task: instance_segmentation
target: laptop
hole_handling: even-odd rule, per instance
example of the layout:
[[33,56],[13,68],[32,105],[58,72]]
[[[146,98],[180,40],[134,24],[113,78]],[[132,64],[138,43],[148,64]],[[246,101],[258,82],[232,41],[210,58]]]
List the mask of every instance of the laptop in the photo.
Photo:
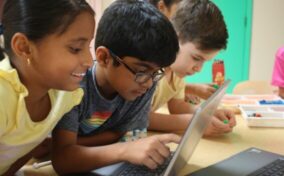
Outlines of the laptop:
[[[183,136],[181,141],[176,150],[167,161],[161,166],[155,170],[151,170],[143,166],[139,166],[124,162],[101,168],[97,169],[93,171],[94,175],[114,175],[118,176],[123,175],[133,175],[137,176],[141,175],[158,176],[156,175],[170,176],[174,176],[178,175],[179,171],[186,165],[193,152],[201,138],[206,127],[211,121],[212,114],[214,113],[218,106],[222,98],[226,92],[226,90],[231,80],[226,80],[222,86],[220,86],[212,96],[198,107],[194,114],[191,122],[187,128]],[[134,168],[134,173],[128,172],[126,171]]]
[[187,175],[192,176],[208,176],[206,175],[215,176],[284,176],[284,156],[274,153],[266,151],[256,148],[250,148],[230,157],[229,158],[217,163],[203,169],[197,171]]

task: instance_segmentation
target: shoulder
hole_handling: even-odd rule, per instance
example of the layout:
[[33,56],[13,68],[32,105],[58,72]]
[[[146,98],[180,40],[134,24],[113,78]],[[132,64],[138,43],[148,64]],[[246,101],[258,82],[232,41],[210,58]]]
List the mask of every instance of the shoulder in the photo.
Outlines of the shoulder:
[[23,96],[24,96],[28,95],[27,90],[23,84],[19,81],[18,76],[16,70],[7,71],[7,70],[0,69],[0,100],[6,100],[4,101],[0,101],[0,106],[2,107],[13,106],[13,105],[17,100],[20,94]]
[[165,78],[167,77],[163,77],[158,83],[158,87],[159,91],[163,91],[165,88],[170,87],[174,90],[176,90],[180,88],[184,88],[185,87],[185,83],[183,78],[179,77],[176,73],[173,73],[172,76],[172,80],[170,82]]
[[175,72],[173,75],[173,83],[175,87],[179,88],[183,88],[183,90],[186,86],[184,79],[184,78],[179,77]]
[[15,116],[16,110],[17,112],[19,101],[18,103],[18,98],[22,93],[23,97],[26,93],[25,92],[17,91],[14,87],[12,83],[1,76],[0,77],[0,137],[4,130],[5,130],[9,120],[11,120],[10,118]]
[[[12,91],[14,92],[13,84],[9,81],[6,80],[5,76],[1,74],[1,70],[0,72],[0,96],[6,96],[8,93],[8,92],[12,92]],[[1,100],[3,100],[2,97],[1,98]]]
[[283,61],[284,61],[284,47],[282,47],[278,49],[276,55],[277,58]]
[[1,89],[0,87],[2,93],[4,91],[5,94],[9,94],[7,92],[9,91],[17,93],[27,93],[27,91],[25,87],[21,82],[19,77],[18,72],[15,68],[12,67],[10,61],[8,57],[5,58],[5,59],[0,62],[0,81]]

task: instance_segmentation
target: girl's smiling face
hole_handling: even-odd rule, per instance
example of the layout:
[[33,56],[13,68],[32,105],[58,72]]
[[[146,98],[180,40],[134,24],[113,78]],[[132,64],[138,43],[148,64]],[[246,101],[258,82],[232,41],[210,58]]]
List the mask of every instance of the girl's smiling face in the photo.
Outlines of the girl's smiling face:
[[90,53],[89,46],[92,39],[93,39],[95,23],[94,18],[89,12],[83,12],[77,16],[74,21],[67,29],[63,34],[53,34],[49,35],[40,41],[32,43],[31,52],[32,54],[30,60],[30,64],[27,69],[27,75],[29,75],[25,79],[38,84],[44,88],[49,89],[73,90],[79,87],[79,84],[88,68],[91,67],[93,61]]

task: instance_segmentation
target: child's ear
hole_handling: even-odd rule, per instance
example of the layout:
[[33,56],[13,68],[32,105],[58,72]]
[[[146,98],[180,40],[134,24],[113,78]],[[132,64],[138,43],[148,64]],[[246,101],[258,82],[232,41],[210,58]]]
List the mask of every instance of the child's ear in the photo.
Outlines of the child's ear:
[[96,56],[96,58],[97,62],[100,66],[105,67],[110,63],[111,63],[112,58],[111,57],[109,51],[106,47],[102,46],[101,46],[97,48],[95,52]]
[[25,63],[27,59],[32,59],[32,54],[31,47],[32,49],[32,44],[26,36],[27,35],[25,35],[21,33],[15,33],[13,37],[12,38],[11,43],[11,47],[14,53],[18,58],[26,60],[24,61]]

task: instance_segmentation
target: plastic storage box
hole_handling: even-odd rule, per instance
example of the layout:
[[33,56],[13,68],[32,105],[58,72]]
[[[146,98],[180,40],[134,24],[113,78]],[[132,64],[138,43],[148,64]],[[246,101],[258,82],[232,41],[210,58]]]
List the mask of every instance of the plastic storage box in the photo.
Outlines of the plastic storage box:
[[240,105],[240,109],[242,116],[245,120],[246,121],[248,126],[257,127],[284,127],[284,105]]

